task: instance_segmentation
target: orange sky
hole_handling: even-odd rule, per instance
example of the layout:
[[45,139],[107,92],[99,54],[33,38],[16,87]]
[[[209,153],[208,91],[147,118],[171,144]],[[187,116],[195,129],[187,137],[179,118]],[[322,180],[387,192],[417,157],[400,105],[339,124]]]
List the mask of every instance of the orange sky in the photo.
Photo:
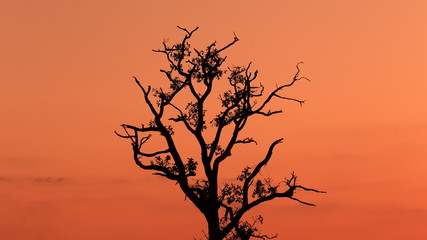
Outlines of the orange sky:
[[[258,149],[241,147],[241,157],[262,155],[269,142],[283,136],[286,142],[277,148],[275,156],[264,173],[277,178],[285,176],[295,169],[303,185],[326,190],[328,194],[303,194],[300,198],[320,205],[314,208],[300,205],[286,199],[279,199],[257,209],[254,213],[264,213],[264,233],[279,233],[279,239],[375,240],[380,239],[427,240],[427,163],[427,112],[425,106],[427,102],[427,2],[422,0],[270,1],[266,4],[259,1],[128,1],[2,0],[0,4],[0,103],[2,132],[0,142],[0,236],[4,239],[64,239],[190,239],[203,236],[204,220],[184,197],[175,185],[138,169],[132,162],[130,144],[112,134],[123,123],[137,123],[145,117],[141,96],[131,77],[136,75],[147,84],[155,84],[163,78],[158,69],[166,64],[162,56],[150,51],[159,48],[163,39],[179,40],[182,35],[174,26],[201,27],[194,38],[194,46],[203,46],[214,40],[223,45],[233,39],[233,30],[241,40],[228,53],[228,64],[241,65],[252,61],[254,67],[260,70],[259,78],[267,87],[289,80],[297,62],[304,61],[303,74],[311,79],[310,83],[302,82],[288,94],[308,101],[301,109],[297,104],[273,105],[285,109],[285,114],[252,122],[248,127],[254,137],[264,141]],[[237,163],[231,163],[223,175],[224,179],[238,175],[232,171]]]

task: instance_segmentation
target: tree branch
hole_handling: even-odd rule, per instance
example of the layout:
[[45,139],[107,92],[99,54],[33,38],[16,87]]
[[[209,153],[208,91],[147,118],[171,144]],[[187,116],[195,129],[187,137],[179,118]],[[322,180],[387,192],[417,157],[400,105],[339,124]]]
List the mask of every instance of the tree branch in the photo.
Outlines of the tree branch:
[[299,62],[296,66],[297,70],[291,82],[287,84],[279,86],[273,91],[269,94],[269,95],[264,101],[260,107],[253,112],[253,114],[261,112],[266,105],[270,102],[273,97],[278,97],[284,99],[286,99],[299,102],[301,104],[304,102],[296,99],[288,98],[278,95],[277,93],[285,88],[293,86],[295,83],[296,82],[300,80],[305,80],[310,81],[308,78],[304,77],[299,77],[300,70],[299,65],[302,64],[303,64],[303,62]]
[[257,165],[254,169],[252,173],[245,179],[243,187],[243,205],[247,205],[248,204],[248,200],[249,188],[252,182],[252,181],[257,175],[260,172],[261,168],[267,164],[271,158],[274,150],[275,146],[283,141],[283,138],[281,138],[273,142],[270,146],[264,159],[260,162]]

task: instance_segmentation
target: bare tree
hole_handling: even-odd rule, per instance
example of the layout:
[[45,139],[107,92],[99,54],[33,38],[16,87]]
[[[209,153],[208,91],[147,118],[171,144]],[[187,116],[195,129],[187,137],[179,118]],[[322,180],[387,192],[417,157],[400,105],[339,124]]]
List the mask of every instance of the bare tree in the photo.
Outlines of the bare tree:
[[[218,175],[222,163],[230,157],[235,145],[257,143],[252,137],[241,138],[240,134],[246,125],[249,118],[259,115],[268,117],[282,112],[281,110],[269,110],[268,105],[274,98],[292,101],[302,104],[301,100],[284,96],[282,91],[300,81],[309,79],[300,76],[300,62],[296,66],[296,73],[288,83],[276,86],[274,90],[267,92],[262,84],[256,82],[258,71],[251,71],[251,62],[246,66],[223,67],[226,57],[221,54],[240,40],[235,35],[233,40],[220,48],[215,41],[202,50],[191,48],[189,41],[198,28],[191,30],[177,26],[185,34],[181,42],[171,45],[164,41],[162,48],[153,51],[164,55],[168,61],[169,69],[160,69],[168,81],[169,87],[155,89],[150,86],[143,86],[135,76],[134,80],[142,92],[145,103],[149,107],[152,120],[146,125],[136,126],[123,124],[123,133],[115,133],[120,137],[130,139],[133,152],[133,159],[140,168],[152,171],[154,175],[159,175],[177,183],[185,195],[200,211],[204,215],[208,225],[208,233],[206,237],[210,240],[235,239],[243,240],[252,238],[269,239],[277,237],[263,235],[255,225],[263,220],[261,216],[256,217],[251,221],[244,220],[245,214],[256,206],[277,198],[288,198],[306,205],[315,205],[295,198],[294,194],[297,189],[321,193],[321,191],[299,185],[295,174],[280,182],[274,183],[272,179],[262,177],[259,172],[271,160],[274,148],[283,140],[278,139],[272,143],[266,151],[264,159],[252,167],[246,166],[234,182],[219,183]],[[194,137],[196,144],[193,157],[184,159],[175,142],[173,126],[180,125]],[[225,80],[229,88],[220,94],[218,112],[208,118],[207,100],[212,96],[214,83]],[[148,151],[145,144],[154,136],[165,142],[165,148]],[[185,106],[178,105],[177,97],[184,94],[188,100]],[[205,133],[209,130],[213,131],[211,135]]]

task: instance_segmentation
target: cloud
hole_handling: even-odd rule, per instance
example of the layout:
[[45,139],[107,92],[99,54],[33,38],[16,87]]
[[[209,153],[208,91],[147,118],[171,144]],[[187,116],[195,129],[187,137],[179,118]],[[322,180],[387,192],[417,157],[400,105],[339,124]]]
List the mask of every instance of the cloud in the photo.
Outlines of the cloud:
[[33,182],[40,183],[60,183],[64,181],[66,179],[63,177],[36,177],[38,178],[33,178]]
[[67,180],[67,178],[63,177],[34,177],[30,178],[20,177],[14,177],[0,176],[0,182],[6,183],[19,182],[24,182],[43,183],[59,183],[63,182]]
[[0,182],[10,182],[14,180],[15,179],[7,177],[1,176],[0,177]]

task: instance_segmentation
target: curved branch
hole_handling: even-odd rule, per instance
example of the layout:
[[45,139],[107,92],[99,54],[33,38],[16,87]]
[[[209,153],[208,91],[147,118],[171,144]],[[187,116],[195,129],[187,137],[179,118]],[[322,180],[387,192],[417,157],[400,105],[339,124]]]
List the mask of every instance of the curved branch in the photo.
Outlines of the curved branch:
[[138,148],[134,143],[133,145],[134,153],[134,157],[133,157],[136,164],[136,165],[145,170],[154,170],[159,172],[153,174],[158,175],[160,175],[165,177],[171,180],[178,180],[179,178],[179,176],[173,173],[166,167],[153,164],[147,165],[143,164],[139,159],[140,159],[138,155]]
[[168,153],[171,151],[169,149],[165,149],[167,150],[158,151],[151,153],[144,153],[140,151],[138,151],[138,154],[145,157],[154,157],[161,154]]
[[270,146],[264,159],[260,162],[257,165],[254,169],[252,173],[245,179],[243,189],[243,205],[247,205],[248,204],[248,200],[249,188],[251,184],[253,179],[257,176],[263,166],[264,166],[268,163],[272,156],[275,146],[283,141],[283,138],[282,138],[273,142]]

